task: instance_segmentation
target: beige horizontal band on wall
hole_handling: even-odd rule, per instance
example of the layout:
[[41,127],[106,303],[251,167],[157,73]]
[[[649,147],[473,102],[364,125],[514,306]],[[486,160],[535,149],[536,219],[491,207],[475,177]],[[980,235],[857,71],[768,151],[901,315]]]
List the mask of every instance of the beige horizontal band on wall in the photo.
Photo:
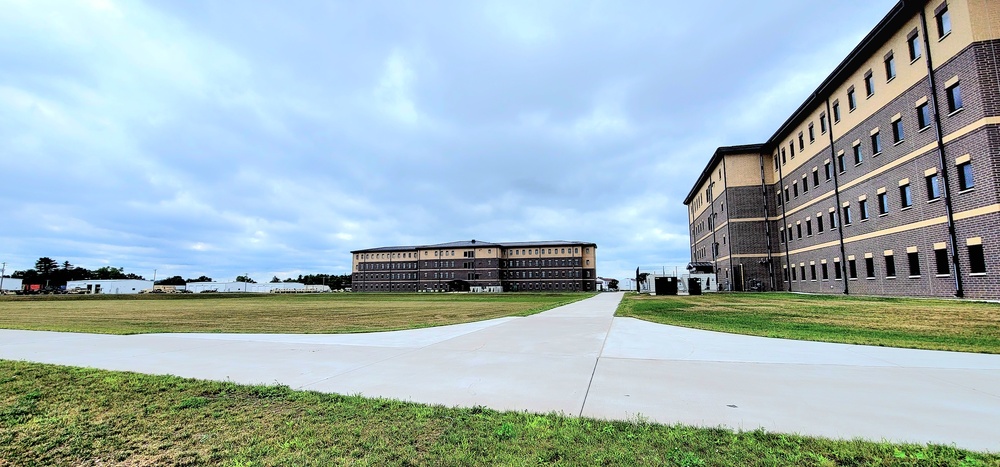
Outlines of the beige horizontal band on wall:
[[885,187],[881,187],[875,192],[878,194],[883,194],[887,191]]
[[971,161],[971,156],[970,154],[966,154],[964,155],[959,157],[955,159],[955,164],[958,165]]
[[907,178],[899,181],[898,185],[901,186],[908,185],[910,182],[911,181]]
[[971,237],[973,238],[968,238],[966,242],[968,247],[969,246],[977,246],[982,245],[982,237]]
[[938,242],[940,243],[935,243],[933,244],[933,248],[934,250],[938,250],[947,249],[947,244],[944,242]]
[[925,177],[928,176],[930,176],[938,173],[938,169],[935,167],[936,168],[926,169],[924,173]]
[[894,251],[892,250],[884,250],[883,254],[885,255],[883,256],[892,256],[894,255]]
[[875,128],[871,130],[870,135],[874,135],[880,132],[880,131],[879,127],[875,127]]
[[848,261],[852,261],[856,259],[855,255],[850,255],[847,257]]
[[922,105],[926,104],[928,102],[928,98],[929,97],[925,96],[916,101],[915,103],[915,107],[919,107]]
[[865,253],[864,257],[867,259],[872,258],[874,257],[873,253]]
[[945,88],[950,87],[959,82],[959,78],[957,75],[945,81]]
[[893,116],[890,119],[891,122],[895,122],[901,120],[902,116],[901,113],[898,113]]
[[918,251],[918,247],[914,246],[910,247],[907,247],[907,253],[917,253]]

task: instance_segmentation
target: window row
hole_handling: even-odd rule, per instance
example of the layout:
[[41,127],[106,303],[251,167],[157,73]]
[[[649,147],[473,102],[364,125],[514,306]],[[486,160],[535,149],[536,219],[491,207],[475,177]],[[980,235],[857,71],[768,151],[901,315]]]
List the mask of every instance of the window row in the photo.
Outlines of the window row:
[[[832,268],[826,260],[810,261],[808,265],[808,276],[806,263],[802,262],[789,268],[786,264],[784,268],[785,280],[790,281],[805,281],[830,280],[830,268],[833,272],[833,280],[842,280],[845,273],[840,258],[836,256],[832,262]],[[880,274],[887,279],[896,279],[900,273],[897,268],[896,252],[892,250],[885,250],[882,255],[881,268],[877,267],[874,253],[863,254],[864,278],[874,280]],[[982,275],[988,273],[981,237],[966,239],[966,249],[969,259],[969,274],[974,275]],[[936,277],[948,277],[951,273],[951,265],[947,244],[943,243],[934,243],[933,256],[933,264],[928,263],[927,267],[932,266]],[[912,278],[921,278],[925,269],[919,249],[915,246],[906,249],[904,269],[905,277]],[[859,279],[858,259],[855,255],[847,255],[846,275],[849,280]]]

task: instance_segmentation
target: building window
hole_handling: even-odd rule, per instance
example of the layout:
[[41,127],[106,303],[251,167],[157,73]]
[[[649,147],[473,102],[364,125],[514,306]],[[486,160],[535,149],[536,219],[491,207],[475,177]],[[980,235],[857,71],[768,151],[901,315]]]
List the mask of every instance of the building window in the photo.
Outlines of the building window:
[[781,154],[781,162],[783,165],[787,162],[785,149],[783,147],[780,152]]
[[912,203],[911,191],[909,183],[904,184],[899,186],[899,189],[901,201],[901,207],[905,209],[911,207]]
[[987,272],[983,247],[981,243],[979,244],[969,245],[967,246],[968,250],[970,265],[970,273],[975,274],[982,274]]
[[937,171],[931,174],[926,176],[926,180],[927,192],[928,200],[932,200],[940,198],[940,190],[938,180],[939,177]]
[[909,272],[909,277],[916,277],[920,276],[919,252],[912,251],[907,253]]
[[935,14],[936,22],[939,38],[942,39],[950,33],[952,28],[951,27],[950,14],[948,10],[947,3],[943,3],[936,9]]
[[813,262],[813,264],[810,264],[810,279],[813,281],[817,281],[816,266]]
[[821,275],[823,281],[829,280],[828,268],[828,264],[824,262],[825,263],[821,263],[821,271],[822,277]]
[[863,153],[861,145],[858,144],[853,146],[853,153],[855,165],[860,165],[863,160]]
[[887,193],[883,192],[877,195],[878,199],[879,213],[880,215],[884,215],[888,214],[889,209]]
[[902,119],[899,119],[892,122],[893,138],[894,143],[898,143],[904,140],[905,136]]
[[837,280],[841,280],[842,278],[842,272],[839,259],[834,261],[834,269],[835,279]]
[[838,171],[842,174],[846,172],[846,166],[845,157],[843,153],[844,152],[840,152],[837,156]]
[[825,180],[830,181],[832,177],[832,163],[830,162],[825,162],[824,165]]
[[816,222],[817,220],[817,229],[819,233],[822,233],[824,230],[823,216],[821,215],[817,215]]
[[797,223],[796,225],[797,235],[797,239],[801,239],[802,237],[802,229],[801,224]]
[[880,136],[880,132],[877,130],[871,134],[870,139],[872,147],[873,156],[879,155],[882,151]]
[[820,182],[819,176],[818,169],[814,168],[812,172],[813,180],[813,188],[818,187],[818,186]]
[[922,129],[929,127],[931,123],[931,117],[930,113],[929,104],[925,102],[917,107],[917,111],[918,127]]
[[837,227],[837,223],[836,212],[832,210],[829,213],[829,217],[831,229],[835,228]]
[[813,235],[812,228],[812,223],[811,219],[807,219],[806,222],[806,234],[807,236],[811,236]]
[[809,123],[808,128],[809,140],[812,144],[815,140],[814,124],[813,123]]
[[857,103],[854,86],[853,86],[848,89],[847,93],[849,109],[850,111],[854,111],[857,107]]
[[840,122],[841,118],[840,110],[839,101],[835,100],[832,105],[833,121],[835,124]]
[[799,148],[800,152],[805,150],[804,149],[804,144],[805,146],[804,140],[804,136],[802,132],[799,132],[798,137]]
[[949,112],[950,113],[956,112],[964,107],[962,99],[960,83],[956,83],[946,88],[947,99]]
[[892,50],[885,57],[884,61],[886,76],[887,81],[890,81],[896,77],[896,71],[894,58]]
[[857,269],[856,260],[854,259],[849,259],[848,262],[848,272],[849,276],[847,276],[851,279],[857,279]]
[[919,35],[916,29],[909,34],[907,42],[908,44],[908,50],[911,63],[921,57],[921,47],[920,42]]
[[872,71],[868,70],[864,77],[865,88],[868,97],[874,96],[875,90],[874,81]]
[[794,159],[795,155],[795,150],[794,141],[790,141],[789,144],[789,154],[791,159]]
[[782,206],[782,199],[780,191],[776,194],[776,203],[778,207]]
[[820,124],[821,132],[822,134],[826,134],[827,130],[827,124],[825,112],[824,114],[820,114]]
[[864,199],[859,201],[859,211],[861,220],[869,220],[869,215],[867,201],[868,200]]
[[894,260],[894,255],[884,255],[885,265],[886,277],[891,278],[896,276],[896,270]]
[[800,270],[802,281],[805,281],[806,279],[805,265],[804,264],[800,264]]
[[796,273],[796,269],[793,264],[793,266],[790,268],[791,274],[791,279],[792,281],[796,281],[797,279]]
[[936,271],[937,275],[950,275],[950,270],[948,253],[946,248],[942,247],[943,248],[935,248],[935,259]]
[[809,190],[808,177],[807,175],[803,175],[802,180],[802,189],[803,193],[807,193]]
[[789,191],[788,187],[786,186],[784,189],[784,198],[787,203],[790,200]]
[[866,274],[866,278],[871,279],[875,279],[875,272],[874,261],[873,257],[865,257]]
[[971,161],[966,161],[957,166],[959,178],[959,186],[960,190],[967,190],[975,187],[973,172]]
[[781,227],[780,232],[781,243],[787,243],[785,232],[784,228],[782,228]]
[[793,191],[793,195],[796,199],[799,195],[798,184],[798,182],[793,182],[792,187]]
[[850,208],[850,206],[843,206],[843,215],[844,225],[851,225],[852,223],[852,218]]

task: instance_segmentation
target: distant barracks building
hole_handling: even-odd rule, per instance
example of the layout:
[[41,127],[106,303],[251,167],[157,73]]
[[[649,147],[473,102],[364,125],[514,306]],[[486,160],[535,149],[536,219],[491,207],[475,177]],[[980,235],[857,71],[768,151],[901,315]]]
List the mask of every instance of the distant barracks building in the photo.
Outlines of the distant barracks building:
[[596,244],[584,242],[550,241],[534,242],[491,243],[472,240],[425,246],[394,246],[352,251],[353,259],[352,290],[358,292],[419,292],[480,291],[484,292],[531,291],[596,291]]
[[870,295],[949,296],[1000,299],[1000,83],[1000,0],[901,1],[884,18],[765,144],[718,148],[687,197],[693,267],[714,267],[721,285],[739,291],[759,282],[765,289]]

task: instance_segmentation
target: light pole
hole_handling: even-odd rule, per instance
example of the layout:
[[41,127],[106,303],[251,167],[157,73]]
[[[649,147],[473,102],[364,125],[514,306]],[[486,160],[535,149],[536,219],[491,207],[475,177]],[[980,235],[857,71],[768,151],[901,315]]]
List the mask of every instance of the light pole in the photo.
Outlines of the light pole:
[[0,267],[0,294],[2,294],[4,289],[3,288],[3,281],[5,270],[6,263],[4,261]]

